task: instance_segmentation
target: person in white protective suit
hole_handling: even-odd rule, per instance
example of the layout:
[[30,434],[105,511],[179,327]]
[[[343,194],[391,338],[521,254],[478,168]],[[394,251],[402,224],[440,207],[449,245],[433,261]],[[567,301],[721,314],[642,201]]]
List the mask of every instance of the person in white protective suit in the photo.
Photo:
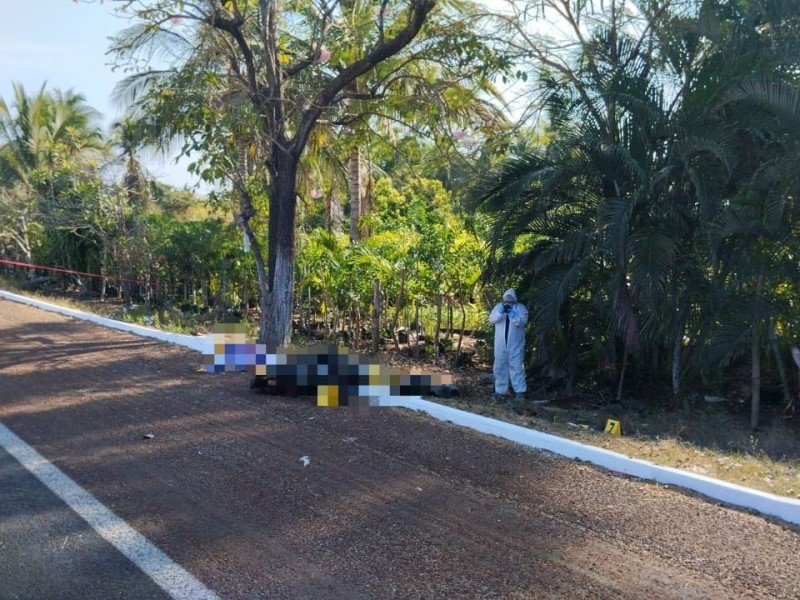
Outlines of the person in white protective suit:
[[515,400],[524,400],[527,387],[524,369],[525,335],[525,329],[528,319],[528,311],[525,305],[517,301],[515,289],[508,289],[503,295],[503,301],[497,304],[490,313],[489,320],[495,327],[494,358],[493,370],[495,379],[494,386],[494,397],[501,397],[507,394],[510,380],[511,386],[515,394]]

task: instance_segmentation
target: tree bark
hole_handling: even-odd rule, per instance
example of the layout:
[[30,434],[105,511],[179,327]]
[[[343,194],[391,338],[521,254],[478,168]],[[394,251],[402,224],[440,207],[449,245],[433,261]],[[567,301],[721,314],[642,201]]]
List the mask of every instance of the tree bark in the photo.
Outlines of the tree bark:
[[439,349],[439,345],[441,334],[440,334],[442,314],[442,304],[443,296],[441,293],[437,295],[436,306],[437,310],[436,315],[436,322],[434,340],[434,356],[437,360],[440,354]]
[[[796,402],[796,398],[792,397],[783,410],[782,415],[784,418],[788,418],[794,415],[794,409]],[[793,345],[791,348],[791,353],[793,361],[798,369],[798,378],[800,381],[800,349],[796,346]],[[800,394],[800,391],[797,393]]]
[[108,241],[104,240],[101,257],[100,272],[101,276],[100,299],[100,303],[105,301],[108,277],[107,274],[108,252]]
[[753,316],[751,358],[752,362],[751,385],[751,414],[750,425],[753,430],[757,429],[759,423],[760,413],[760,399],[761,373],[759,323],[758,304],[763,291],[765,275],[763,267],[758,277],[756,288],[756,310]]
[[380,280],[376,278],[373,285],[373,303],[372,326],[372,354],[375,355],[379,352],[380,334],[381,306],[381,299]]
[[287,346],[291,339],[294,289],[296,188],[297,158],[279,148],[275,148],[270,166],[271,179],[269,187],[269,211],[267,289],[264,300],[264,310],[261,316],[261,336],[265,344],[281,347]]
[[325,228],[328,233],[332,234],[340,230],[342,223],[342,211],[338,194],[335,187],[325,196]]
[[684,328],[683,321],[681,321],[677,329],[673,346],[672,361],[672,386],[673,398],[678,398],[681,392],[681,374],[680,376],[682,348],[683,332]]
[[750,425],[753,430],[757,429],[759,423],[760,409],[760,389],[761,383],[760,362],[759,339],[758,328],[754,322],[752,332],[752,340],[751,355],[752,363],[751,384],[752,388],[751,403],[751,414]]
[[404,293],[406,274],[404,270],[401,274],[400,284],[397,301],[392,319],[391,332],[395,346],[395,350],[399,350],[399,340],[397,334],[397,330],[401,308],[404,298]]
[[448,300],[448,338],[452,338],[453,332],[453,305],[451,300]]
[[772,319],[770,319],[769,324],[768,335],[771,348],[775,357],[777,367],[781,381],[782,389],[784,397],[784,401],[786,406],[790,405],[792,401],[792,397],[787,376],[786,369],[775,332],[774,323]]
[[268,309],[267,300],[269,293],[269,280],[267,267],[264,257],[263,245],[256,236],[249,221],[256,213],[252,200],[244,179],[244,174],[247,169],[244,150],[240,150],[240,171],[239,176],[234,178],[234,185],[238,192],[239,208],[238,223],[245,237],[248,251],[252,253],[256,266],[259,291],[259,330],[258,339],[259,343],[265,343],[267,333],[266,328]]
[[623,389],[626,370],[628,362],[629,352],[629,342],[627,336],[626,336],[624,345],[624,349],[617,390],[616,398],[617,402],[621,402]]
[[415,313],[414,324],[416,329],[414,352],[414,357],[417,358],[419,357],[419,342],[421,331],[421,327],[419,319],[419,304],[415,299]]
[[460,330],[459,339],[456,352],[456,356],[459,356],[461,350],[466,324],[466,312],[463,300],[462,298],[459,303],[460,305],[462,317]]
[[363,199],[362,178],[362,159],[359,149],[355,148],[351,153],[349,160],[349,175],[350,217],[350,237],[352,241],[357,241],[361,238],[360,225],[360,221],[362,217],[362,203]]

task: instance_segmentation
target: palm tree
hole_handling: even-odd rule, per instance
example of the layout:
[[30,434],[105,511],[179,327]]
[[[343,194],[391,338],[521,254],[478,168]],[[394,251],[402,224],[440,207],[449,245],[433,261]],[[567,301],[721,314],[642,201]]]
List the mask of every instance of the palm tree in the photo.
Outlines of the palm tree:
[[[587,35],[576,27],[578,60],[572,68],[543,56],[544,69],[541,80],[554,139],[546,150],[523,152],[503,165],[475,194],[496,220],[493,243],[500,273],[515,273],[534,299],[536,330],[540,343],[549,335],[549,367],[575,364],[574,350],[580,343],[592,347],[599,367],[604,348],[611,364],[619,367],[617,397],[621,395],[629,356],[657,367],[665,354],[672,357],[673,393],[679,394],[685,338],[703,344],[706,334],[701,325],[719,318],[708,299],[720,283],[712,278],[708,234],[739,190],[752,189],[768,170],[768,157],[787,153],[787,127],[795,127],[798,110],[797,91],[785,66],[787,57],[770,51],[773,41],[760,34],[755,13],[731,4],[719,12],[708,7],[693,15],[670,13],[668,5],[642,4],[633,24],[612,1],[603,26]],[[782,178],[772,202],[785,201],[795,177]],[[609,323],[609,331],[598,330],[598,323]],[[757,273],[753,289],[761,289]]]
[[790,395],[784,366],[775,331],[792,320],[791,299],[783,290],[797,278],[794,259],[796,214],[800,207],[795,203],[800,182],[795,167],[800,154],[797,134],[800,129],[800,90],[795,70],[789,66],[800,53],[796,37],[797,7],[779,1],[758,6],[732,2],[716,21],[707,16],[705,36],[714,51],[705,50],[708,58],[694,73],[698,84],[686,98],[699,97],[698,89],[712,92],[701,128],[713,132],[718,155],[724,156],[730,170],[715,211],[704,216],[703,227],[709,241],[716,302],[707,304],[706,329],[711,365],[726,366],[746,349],[751,361],[751,428],[759,426],[762,354],[774,354],[788,406]]
[[0,197],[8,211],[6,217],[13,216],[2,234],[13,239],[27,261],[32,260],[32,251],[29,235],[29,227],[32,222],[41,222],[47,229],[52,243],[59,239],[64,243],[64,252],[53,258],[68,266],[79,258],[70,254],[80,245],[77,239],[83,237],[84,221],[81,217],[83,198],[75,191],[85,177],[92,177],[106,154],[107,147],[97,123],[99,114],[86,104],[82,96],[71,91],[47,93],[44,86],[34,96],[29,96],[21,85],[14,84],[14,100],[9,104],[0,98],[0,170],[3,176]]
[[[548,68],[540,78],[554,139],[546,150],[524,149],[490,176],[476,193],[479,202],[496,217],[493,241],[498,273],[518,273],[518,285],[527,290],[535,306],[535,336],[540,349],[550,345],[545,370],[555,371],[555,364],[567,365],[567,390],[574,386],[577,346],[592,340],[597,357],[611,369],[620,395],[630,354],[648,341],[641,317],[642,307],[662,294],[677,247],[666,230],[658,207],[651,204],[663,155],[657,137],[665,110],[663,96],[648,76],[654,65],[642,37],[633,37],[625,17],[612,3],[607,23],[581,41],[573,70]],[[596,331],[601,323],[609,324],[607,331]],[[622,351],[622,361],[617,360],[618,345]]]

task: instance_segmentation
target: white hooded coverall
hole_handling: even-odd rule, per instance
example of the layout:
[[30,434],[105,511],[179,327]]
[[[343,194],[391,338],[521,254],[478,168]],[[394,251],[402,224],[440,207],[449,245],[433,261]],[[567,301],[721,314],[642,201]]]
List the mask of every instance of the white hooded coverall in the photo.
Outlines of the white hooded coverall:
[[493,370],[495,379],[495,393],[504,394],[508,392],[509,378],[514,392],[521,395],[527,391],[527,387],[524,369],[525,329],[528,319],[528,311],[524,304],[517,302],[515,289],[509,289],[503,295],[504,301],[512,300],[511,313],[505,313],[503,303],[498,303],[491,312],[489,318],[490,322],[495,325],[494,358]]

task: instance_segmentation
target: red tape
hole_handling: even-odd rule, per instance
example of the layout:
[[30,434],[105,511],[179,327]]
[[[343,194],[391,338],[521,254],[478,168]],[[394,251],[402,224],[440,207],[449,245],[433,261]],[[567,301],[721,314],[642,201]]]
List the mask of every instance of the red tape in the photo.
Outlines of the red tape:
[[122,281],[140,284],[144,284],[147,282],[140,280],[97,274],[55,267],[49,267],[18,261],[0,259],[0,264],[30,268],[38,270],[52,271],[62,273],[73,274],[96,278],[105,278],[111,280]]

